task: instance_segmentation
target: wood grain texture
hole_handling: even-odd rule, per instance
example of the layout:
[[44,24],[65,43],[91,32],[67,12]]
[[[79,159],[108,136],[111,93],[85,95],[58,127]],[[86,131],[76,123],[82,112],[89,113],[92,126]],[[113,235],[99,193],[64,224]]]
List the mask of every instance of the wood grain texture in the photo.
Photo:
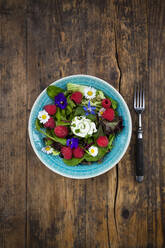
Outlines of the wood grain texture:
[[[165,49],[165,4],[163,0],[154,1],[144,0],[112,0],[80,1],[76,0],[32,1],[0,0],[0,64],[1,112],[0,173],[0,248],[20,248],[24,247],[33,248],[146,248],[165,248],[165,158],[164,154],[165,144],[164,112],[165,74],[165,61],[164,57]],[[27,123],[31,108],[38,94],[53,81],[62,77],[79,73],[97,76],[104,79],[120,91],[128,104],[131,112],[133,123],[133,132],[131,144],[120,164],[104,175],[88,180],[75,180],[65,178],[50,171],[38,160],[31,147],[27,134]],[[136,184],[134,172],[134,150],[137,120],[132,104],[133,86],[141,81],[146,89],[146,110],[143,116],[144,136],[145,180],[142,184]]]
[[23,45],[26,43],[25,20],[22,16],[16,18],[16,19],[9,15],[0,15],[1,22],[0,27],[0,105],[0,138],[1,142],[0,149],[0,247],[4,248],[7,247],[24,247],[26,241],[25,237],[26,237],[26,184],[26,125],[27,118],[26,117],[26,47]]

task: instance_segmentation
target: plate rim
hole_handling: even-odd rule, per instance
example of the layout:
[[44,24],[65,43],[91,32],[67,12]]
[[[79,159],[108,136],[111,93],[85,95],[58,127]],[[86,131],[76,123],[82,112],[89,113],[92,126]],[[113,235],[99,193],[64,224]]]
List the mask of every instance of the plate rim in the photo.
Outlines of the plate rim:
[[[93,178],[103,174],[107,172],[117,165],[119,162],[123,157],[127,150],[130,143],[131,138],[132,134],[132,120],[131,116],[130,111],[126,102],[120,93],[110,84],[104,80],[95,76],[90,75],[86,74],[74,74],[64,77],[63,77],[53,82],[46,87],[37,97],[32,106],[29,117],[28,126],[28,130],[30,142],[35,154],[38,158],[47,168],[56,173],[62,176],[73,179],[84,179]],[[30,127],[31,120],[32,118],[32,114],[36,104],[38,103],[40,98],[45,92],[48,86],[53,85],[63,80],[66,80],[70,78],[74,78],[75,77],[83,77],[90,78],[94,80],[99,80],[103,83],[107,85],[111,88],[112,88],[122,101],[126,110],[127,110],[127,113],[130,125],[127,142],[120,156],[110,168],[107,168],[100,172],[90,176],[91,175],[85,176],[75,176],[69,175],[66,173],[56,171],[54,168],[50,168],[48,164],[38,155],[37,150],[35,147],[34,142],[32,138],[32,131]]]

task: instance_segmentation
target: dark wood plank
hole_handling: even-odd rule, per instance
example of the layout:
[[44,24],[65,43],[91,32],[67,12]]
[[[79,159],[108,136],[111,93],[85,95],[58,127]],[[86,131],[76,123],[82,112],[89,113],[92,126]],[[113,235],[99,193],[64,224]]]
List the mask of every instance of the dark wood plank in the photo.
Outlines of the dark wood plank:
[[[28,196],[28,247],[74,247],[74,241],[79,239],[81,243],[85,242],[85,181],[77,181],[64,178],[50,171],[41,164],[36,157],[29,144],[28,149],[29,156],[28,165],[28,187],[29,191]],[[33,102],[40,92],[53,81],[63,76],[78,73],[87,73],[82,61],[86,58],[83,52],[84,48],[78,40],[79,34],[83,45],[85,36],[79,31],[84,19],[83,15],[80,16],[77,13],[74,18],[72,10],[62,10],[63,5],[59,4],[53,8],[54,13],[51,14],[52,8],[48,8],[47,12],[42,15],[43,5],[37,5],[29,16],[28,21],[28,73],[29,77],[28,84],[28,107],[30,111]],[[77,14],[81,19],[77,23]],[[74,9],[75,12],[79,10]],[[72,22],[76,24],[72,25]]]
[[152,244],[154,248],[155,247],[165,247],[165,166],[164,168],[165,160],[165,138],[164,140],[165,132],[165,128],[164,123],[165,121],[164,110],[160,107],[165,105],[165,100],[164,96],[165,92],[165,82],[164,84],[165,72],[164,68],[165,66],[165,58],[163,55],[165,51],[165,2],[160,0],[156,2],[154,1],[148,1],[148,49],[148,68],[149,76],[147,96],[148,96],[148,131],[147,129],[148,144],[147,142],[148,147],[147,160],[149,167],[147,176],[148,182],[148,214],[147,218],[148,230],[148,243]]
[[[88,8],[88,28],[87,33],[88,37],[87,56],[87,74],[94,75],[104,79],[111,84],[117,89],[119,90],[120,73],[116,56],[116,48],[114,18],[114,7],[111,2],[105,1],[100,1],[96,2],[91,2]],[[87,192],[86,208],[87,208],[86,216],[87,220],[86,225],[86,247],[117,247],[117,234],[115,206],[116,202],[117,173],[117,169],[113,168],[111,171],[94,179],[88,179],[86,188]]]
[[25,246],[26,238],[26,138],[27,140],[26,131],[26,65],[26,24],[24,16],[16,16],[0,14],[1,27],[0,28],[0,114],[0,138],[0,193],[0,247],[4,248],[9,247],[16,248]]
[[[79,73],[86,73],[98,76],[107,80],[117,88],[119,84],[119,72],[115,55],[115,43],[114,28],[112,20],[113,12],[112,7],[105,3],[98,2],[96,5],[93,3],[68,3],[59,3],[53,7],[48,5],[34,5],[34,9],[30,11],[28,19],[28,109],[30,110],[33,102],[42,89],[54,80],[67,75]],[[29,191],[28,196],[28,246],[35,247],[109,247],[111,242],[116,243],[116,230],[113,210],[116,186],[116,168],[109,173],[95,179],[83,180],[73,180],[67,179],[52,173],[39,162],[28,143],[28,187]]]
[[[163,111],[158,111],[159,106],[164,106],[164,100],[161,96],[165,92],[163,82],[164,75],[163,68],[165,61],[160,52],[163,52],[164,37],[162,36],[164,21],[163,15],[164,7],[163,1],[147,3],[147,1],[114,1],[116,8],[116,37],[118,49],[118,59],[122,74],[121,81],[120,90],[130,107],[133,121],[133,136],[130,146],[126,155],[119,165],[119,182],[117,200],[117,221],[118,229],[119,247],[164,247],[164,239],[165,235],[164,230],[164,195],[162,191],[164,187],[164,170],[161,164],[163,164],[164,155],[160,151],[160,147],[164,148],[164,140],[162,139],[164,131],[163,125],[160,132],[160,116]],[[143,116],[144,134],[144,148],[145,170],[145,181],[141,184],[136,183],[134,179],[134,150],[137,121],[137,117],[133,109],[133,84],[141,82],[145,85],[146,93],[146,110]],[[160,82],[158,85],[158,77]]]

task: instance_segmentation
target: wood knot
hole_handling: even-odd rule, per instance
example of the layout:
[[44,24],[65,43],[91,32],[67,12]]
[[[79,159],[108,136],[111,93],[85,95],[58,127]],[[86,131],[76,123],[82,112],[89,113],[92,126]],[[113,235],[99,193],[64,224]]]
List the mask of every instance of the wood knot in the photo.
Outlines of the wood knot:
[[129,217],[129,210],[125,208],[123,209],[121,214],[123,218],[128,219]]

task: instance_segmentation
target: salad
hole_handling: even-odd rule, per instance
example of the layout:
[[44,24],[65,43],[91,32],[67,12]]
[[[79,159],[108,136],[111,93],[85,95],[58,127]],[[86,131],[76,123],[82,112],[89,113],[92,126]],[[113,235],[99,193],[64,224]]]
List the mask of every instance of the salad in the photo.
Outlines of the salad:
[[51,156],[60,156],[68,166],[75,166],[79,164],[90,164],[93,162],[101,162],[105,155],[110,152],[113,146],[113,142],[116,136],[123,128],[123,121],[121,116],[119,116],[117,109],[117,102],[113,99],[107,96],[100,90],[88,86],[69,83],[67,83],[67,90],[51,85],[47,88],[47,93],[50,98],[50,104],[46,105],[39,112],[35,122],[36,129],[44,135],[43,142],[44,140],[44,146],[41,151]]

